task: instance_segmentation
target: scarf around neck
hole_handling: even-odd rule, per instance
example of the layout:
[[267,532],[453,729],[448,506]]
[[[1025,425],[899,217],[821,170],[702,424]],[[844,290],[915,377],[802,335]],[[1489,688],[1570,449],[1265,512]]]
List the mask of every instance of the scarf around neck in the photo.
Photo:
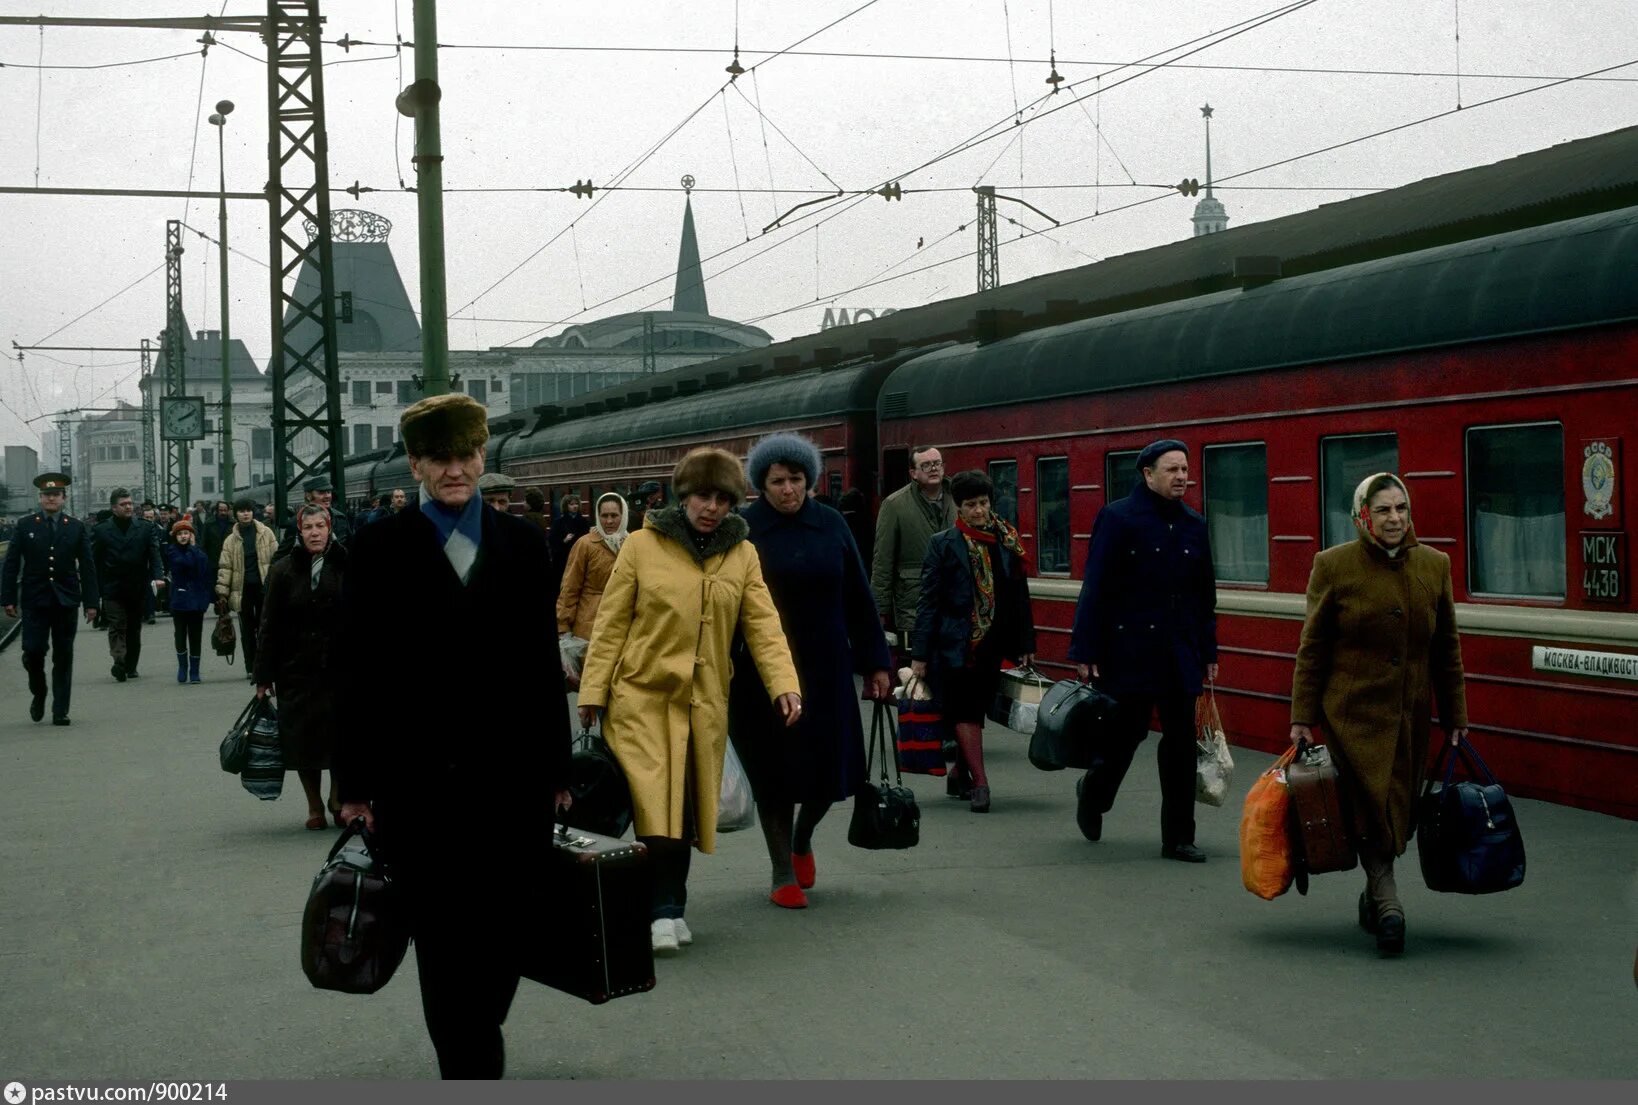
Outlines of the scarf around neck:
[[430,495],[423,484],[419,494],[419,504],[422,511],[433,523],[442,549],[463,584],[468,582],[475,563],[482,534],[482,499],[475,492],[462,508],[455,509],[445,506]]
[[1003,520],[992,515],[990,525],[985,528],[972,527],[958,516],[955,527],[965,540],[974,581],[974,597],[970,641],[975,645],[986,637],[994,621],[996,598],[994,548],[1005,547],[1023,562],[1025,555],[1017,531]]

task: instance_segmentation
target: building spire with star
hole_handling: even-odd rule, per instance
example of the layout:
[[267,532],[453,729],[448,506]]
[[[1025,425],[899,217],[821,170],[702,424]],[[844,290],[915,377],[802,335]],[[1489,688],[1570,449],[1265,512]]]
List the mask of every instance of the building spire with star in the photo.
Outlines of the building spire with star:
[[1213,196],[1210,136],[1210,125],[1213,109],[1208,103],[1200,109],[1205,122],[1206,142],[1206,168],[1205,195],[1198,203],[1192,217],[1193,233],[1196,237],[1225,230],[1228,218],[1225,206]]

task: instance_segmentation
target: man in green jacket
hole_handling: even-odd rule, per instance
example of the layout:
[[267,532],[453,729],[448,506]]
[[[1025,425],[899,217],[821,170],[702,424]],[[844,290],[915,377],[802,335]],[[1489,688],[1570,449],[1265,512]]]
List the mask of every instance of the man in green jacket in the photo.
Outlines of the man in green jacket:
[[922,565],[931,536],[954,525],[956,513],[945,476],[940,450],[932,447],[911,447],[909,483],[884,498],[878,516],[872,562],[871,586],[886,627],[895,633],[901,654],[908,655],[908,639],[915,626]]

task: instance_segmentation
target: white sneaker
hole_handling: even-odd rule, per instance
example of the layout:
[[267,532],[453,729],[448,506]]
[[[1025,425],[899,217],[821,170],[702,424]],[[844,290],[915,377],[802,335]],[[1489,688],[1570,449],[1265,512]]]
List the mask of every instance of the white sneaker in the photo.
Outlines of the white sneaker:
[[679,938],[675,921],[667,917],[651,921],[651,947],[655,954],[666,955],[675,954],[679,949]]
[[674,920],[674,928],[678,944],[684,946],[692,944],[693,938],[691,931],[685,921],[681,917]]

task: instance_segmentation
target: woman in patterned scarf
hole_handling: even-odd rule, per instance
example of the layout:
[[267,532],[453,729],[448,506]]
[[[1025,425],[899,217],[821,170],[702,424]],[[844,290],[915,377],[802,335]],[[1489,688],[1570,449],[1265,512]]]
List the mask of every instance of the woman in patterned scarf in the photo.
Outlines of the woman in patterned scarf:
[[1035,647],[1033,616],[1027,585],[1027,559],[1016,529],[990,512],[993,485],[984,473],[970,470],[953,477],[950,487],[957,511],[957,525],[932,537],[923,566],[915,632],[912,639],[912,673],[928,678],[941,699],[945,721],[953,725],[960,753],[947,790],[952,796],[969,798],[972,811],[981,814],[990,810],[990,790],[983,760],[982,732],[987,708],[996,691],[1003,657],[1023,665],[1033,662]]

